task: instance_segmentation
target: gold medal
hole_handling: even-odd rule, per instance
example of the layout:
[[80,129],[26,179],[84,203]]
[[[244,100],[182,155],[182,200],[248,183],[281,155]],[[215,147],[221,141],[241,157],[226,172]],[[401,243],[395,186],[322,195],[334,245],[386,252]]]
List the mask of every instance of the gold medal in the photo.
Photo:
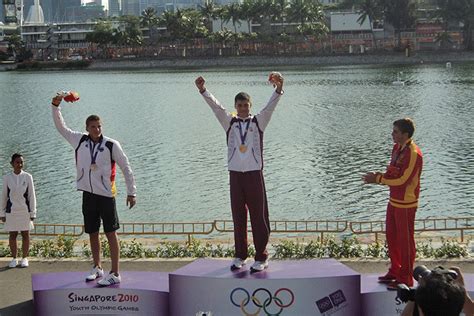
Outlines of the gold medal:
[[94,163],[90,165],[90,169],[93,171],[95,171],[97,169],[97,165]]
[[242,145],[239,146],[239,150],[241,153],[245,153],[247,150],[247,146],[242,144]]

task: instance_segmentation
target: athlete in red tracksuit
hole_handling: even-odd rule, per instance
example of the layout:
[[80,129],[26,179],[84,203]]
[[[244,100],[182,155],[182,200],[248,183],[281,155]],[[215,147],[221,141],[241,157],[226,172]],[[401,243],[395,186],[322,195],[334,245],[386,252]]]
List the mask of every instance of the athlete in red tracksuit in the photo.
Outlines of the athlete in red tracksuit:
[[389,283],[388,288],[395,289],[397,284],[402,283],[413,287],[413,280],[412,275],[416,252],[414,237],[414,221],[417,208],[420,189],[420,178],[422,170],[422,153],[418,147],[411,138],[415,130],[414,122],[407,118],[394,121],[392,136],[395,143],[392,152],[390,163],[385,173],[369,173],[364,176],[365,183],[376,183],[390,186],[390,199],[387,207],[386,222],[386,237],[391,265],[387,274],[378,278],[380,283]]

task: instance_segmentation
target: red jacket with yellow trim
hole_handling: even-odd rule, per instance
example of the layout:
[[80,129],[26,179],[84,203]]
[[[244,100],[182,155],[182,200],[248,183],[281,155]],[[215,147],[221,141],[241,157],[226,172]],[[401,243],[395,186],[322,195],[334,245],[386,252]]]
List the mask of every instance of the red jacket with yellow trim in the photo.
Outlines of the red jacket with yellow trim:
[[399,208],[410,208],[417,207],[420,189],[420,180],[422,169],[423,160],[421,151],[417,145],[410,139],[402,146],[398,144],[393,147],[391,161],[384,174],[378,174],[376,178],[376,183],[387,185],[390,187],[390,198],[389,203],[393,206]]

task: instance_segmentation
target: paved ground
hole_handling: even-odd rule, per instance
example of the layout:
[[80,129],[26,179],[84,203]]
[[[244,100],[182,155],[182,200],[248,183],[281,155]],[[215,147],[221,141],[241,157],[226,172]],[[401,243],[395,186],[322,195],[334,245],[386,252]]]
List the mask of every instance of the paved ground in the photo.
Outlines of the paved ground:
[[[10,269],[6,267],[10,259],[8,258],[0,258],[0,316],[7,316],[12,315],[16,316],[33,315],[32,291],[31,282],[31,274],[38,273],[72,271],[89,271],[91,262],[78,259],[54,260],[30,259],[30,268],[22,269],[20,268]],[[193,261],[192,259],[184,260],[144,259],[140,259],[132,260],[128,259],[121,262],[121,271],[152,271],[171,272]],[[385,260],[374,260],[359,259],[355,260],[339,260],[359,273],[385,273],[389,262]],[[464,273],[474,273],[474,259],[464,259],[462,260],[440,260],[420,261],[415,264],[425,264],[428,268],[432,268],[441,265],[445,267],[455,266],[459,266]],[[105,261],[104,267],[109,269],[109,263]]]

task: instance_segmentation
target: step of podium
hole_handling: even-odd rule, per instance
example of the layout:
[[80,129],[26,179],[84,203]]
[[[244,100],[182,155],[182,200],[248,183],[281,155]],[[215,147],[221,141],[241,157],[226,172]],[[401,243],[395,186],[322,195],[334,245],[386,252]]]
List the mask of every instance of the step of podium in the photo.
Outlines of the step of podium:
[[99,287],[95,281],[85,282],[86,272],[69,272],[32,274],[33,299],[36,316],[56,316],[84,314],[103,315],[107,314],[124,315],[169,315],[168,301],[169,291],[168,273],[152,272],[121,271],[122,283],[107,287]]
[[348,315],[357,316],[360,312],[360,274],[333,259],[311,260],[271,261],[268,269],[255,273],[250,273],[249,269],[252,262],[237,271],[230,271],[230,260],[208,259],[199,259],[169,274],[170,290],[170,315],[281,315],[313,315],[317,314],[332,315]]

